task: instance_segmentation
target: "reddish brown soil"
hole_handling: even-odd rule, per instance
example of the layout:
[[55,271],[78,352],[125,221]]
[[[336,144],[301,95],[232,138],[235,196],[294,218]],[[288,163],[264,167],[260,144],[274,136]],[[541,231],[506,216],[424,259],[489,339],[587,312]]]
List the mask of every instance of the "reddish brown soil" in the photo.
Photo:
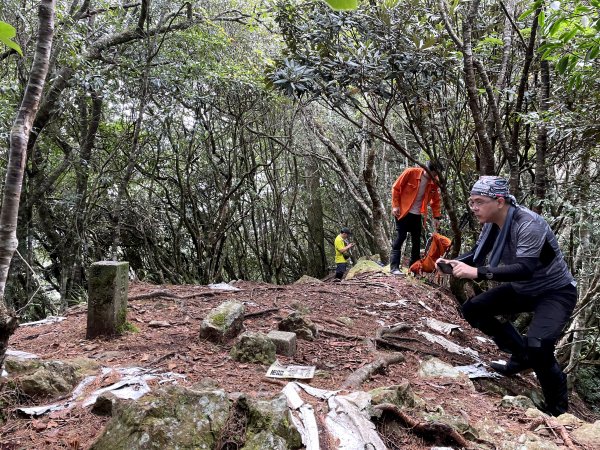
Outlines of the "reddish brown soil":
[[[450,353],[440,346],[428,342],[415,331],[422,328],[422,317],[430,317],[460,325],[463,332],[449,338],[456,343],[477,351],[485,362],[502,357],[493,344],[475,339],[480,334],[460,318],[457,303],[444,288],[411,277],[406,279],[380,275],[373,275],[340,283],[304,284],[281,286],[250,282],[237,282],[238,292],[214,291],[203,285],[163,286],[135,283],[130,286],[128,321],[140,329],[115,338],[86,340],[86,307],[71,308],[65,321],[50,325],[19,328],[10,341],[10,349],[34,353],[46,359],[92,358],[107,367],[125,367],[132,366],[158,368],[186,375],[188,385],[210,377],[229,393],[241,391],[253,396],[269,397],[281,391],[286,381],[265,378],[267,366],[256,364],[242,364],[231,359],[229,353],[232,343],[218,345],[198,339],[200,324],[208,311],[224,301],[234,300],[246,303],[246,313],[265,312],[245,320],[245,330],[266,332],[276,329],[279,321],[295,310],[303,311],[322,331],[316,341],[299,340],[297,353],[293,359],[279,356],[280,362],[315,366],[320,372],[309,383],[314,386],[329,389],[339,388],[353,371],[377,359],[372,344],[368,342],[382,325],[408,324],[415,328],[405,332],[400,342],[406,361],[391,366],[385,373],[374,375],[361,386],[363,390],[400,383],[404,379],[409,380],[415,392],[433,406],[440,404],[446,413],[467,418],[472,423],[486,418],[515,433],[524,432],[531,424],[521,411],[503,409],[499,406],[501,395],[486,389],[487,384],[475,381],[478,392],[474,392],[464,383],[422,380],[416,376],[417,367],[424,358],[432,355],[454,365],[473,364],[471,358]],[[90,413],[90,408],[79,408],[48,414],[34,419],[21,417],[9,410],[9,419],[0,429],[0,449],[88,448],[108,420]],[[406,429],[402,429],[389,448],[428,449],[432,445]],[[529,375],[496,381],[514,395],[537,388],[536,381]],[[572,412],[586,420],[594,419],[578,399],[572,400]],[[166,321],[170,326],[161,328],[149,327],[150,321]],[[353,319],[349,326],[339,321],[340,316]],[[102,385],[109,385],[112,380],[99,380]],[[404,299],[406,305],[392,305]],[[390,350],[377,349],[383,354],[389,354]]]

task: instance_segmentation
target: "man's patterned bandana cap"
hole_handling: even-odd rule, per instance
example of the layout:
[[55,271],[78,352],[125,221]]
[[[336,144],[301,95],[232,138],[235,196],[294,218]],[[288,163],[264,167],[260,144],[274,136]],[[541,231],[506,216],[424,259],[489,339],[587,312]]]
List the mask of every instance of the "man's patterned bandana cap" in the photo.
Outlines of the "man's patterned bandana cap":
[[502,177],[494,176],[481,176],[474,185],[470,193],[472,195],[480,195],[495,198],[501,197],[510,198],[508,181]]

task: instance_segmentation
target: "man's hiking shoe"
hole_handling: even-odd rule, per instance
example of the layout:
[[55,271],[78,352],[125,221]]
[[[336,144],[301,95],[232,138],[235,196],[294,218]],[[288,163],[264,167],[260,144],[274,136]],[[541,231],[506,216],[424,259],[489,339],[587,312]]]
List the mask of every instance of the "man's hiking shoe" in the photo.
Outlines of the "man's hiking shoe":
[[402,271],[401,271],[397,268],[395,268],[390,271],[391,275],[402,276],[404,275]]
[[529,369],[531,369],[531,365],[529,364],[527,360],[518,359],[511,357],[507,363],[491,362],[490,365],[493,369],[505,376],[512,376]]

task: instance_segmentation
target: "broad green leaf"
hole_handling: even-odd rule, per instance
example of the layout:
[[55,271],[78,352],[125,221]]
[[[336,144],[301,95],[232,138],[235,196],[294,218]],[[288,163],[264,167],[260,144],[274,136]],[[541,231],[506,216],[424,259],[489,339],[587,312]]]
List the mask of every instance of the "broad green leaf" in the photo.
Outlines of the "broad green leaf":
[[560,30],[565,22],[565,18],[560,17],[562,18],[557,19],[549,28],[548,30],[548,34],[551,38],[552,37]]
[[358,5],[358,0],[325,0],[328,5],[333,9],[337,11],[338,10],[353,10],[357,9]]
[[590,48],[586,54],[586,61],[588,61],[592,60],[596,58],[600,52],[600,45],[598,44],[596,44]]
[[518,20],[521,21],[533,13],[539,8],[542,3],[542,0],[538,0],[532,4],[531,7],[524,12],[519,16]]
[[542,28],[544,27],[545,19],[545,13],[542,9],[542,11],[540,11],[538,18],[538,24],[540,28]]
[[0,41],[10,48],[18,52],[22,57],[23,55],[22,50],[18,44],[11,40],[16,36],[16,29],[7,23],[0,21]]
[[563,56],[559,61],[556,67],[558,72],[561,74],[564,74],[566,70],[569,63],[569,56],[567,55],[568,56]]

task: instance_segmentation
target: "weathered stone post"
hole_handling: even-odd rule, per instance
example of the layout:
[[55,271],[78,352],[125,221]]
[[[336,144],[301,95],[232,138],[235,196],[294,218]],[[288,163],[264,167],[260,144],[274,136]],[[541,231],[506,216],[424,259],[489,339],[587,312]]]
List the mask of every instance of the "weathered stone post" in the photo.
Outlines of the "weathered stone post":
[[129,266],[128,262],[101,261],[92,264],[89,270],[87,327],[86,339],[90,339],[102,335],[112,335],[121,333],[126,323],[128,285],[128,274]]

